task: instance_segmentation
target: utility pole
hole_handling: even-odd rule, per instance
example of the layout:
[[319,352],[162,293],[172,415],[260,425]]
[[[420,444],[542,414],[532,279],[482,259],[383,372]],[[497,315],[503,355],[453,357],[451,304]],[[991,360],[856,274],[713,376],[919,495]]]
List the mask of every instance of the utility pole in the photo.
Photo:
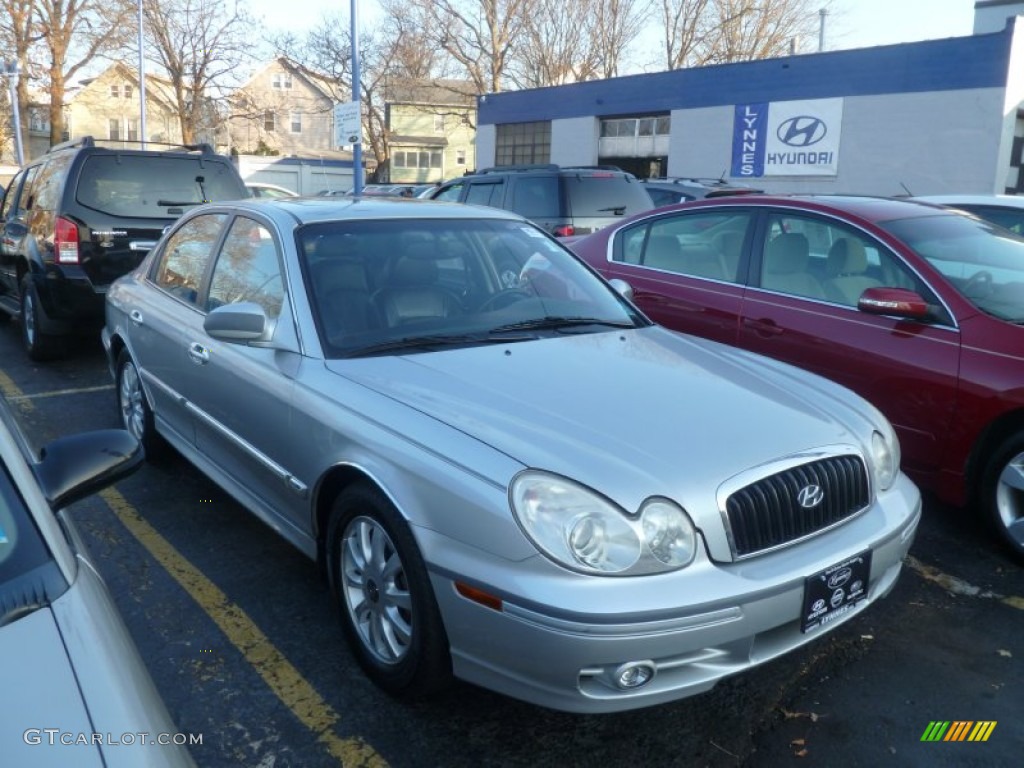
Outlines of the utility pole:
[[822,7],[819,11],[820,20],[819,29],[819,44],[818,51],[821,52],[825,50],[825,38],[826,18],[828,14],[828,10]]
[[[353,100],[356,105],[356,113],[361,116],[360,90],[360,78],[357,0],[351,0],[351,21],[352,65],[353,81],[352,85],[353,95]],[[362,192],[363,186],[362,159],[362,131],[360,118],[360,126],[357,136],[357,140],[353,145],[353,195],[359,196]]]
[[24,156],[17,88],[20,77],[19,66],[17,60],[9,60],[5,66],[3,73],[7,75],[12,113],[12,119],[15,137],[15,148],[17,164],[22,167],[25,161]]

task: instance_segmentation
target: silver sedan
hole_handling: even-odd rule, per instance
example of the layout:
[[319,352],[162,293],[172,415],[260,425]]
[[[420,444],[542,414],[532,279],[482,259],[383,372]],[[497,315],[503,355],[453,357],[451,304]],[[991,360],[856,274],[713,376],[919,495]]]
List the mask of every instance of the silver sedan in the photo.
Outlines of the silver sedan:
[[628,300],[628,285],[609,286],[548,235],[518,216],[494,209],[433,202],[364,199],[245,201],[202,206],[183,217],[133,273],[116,282],[108,293],[104,338],[124,424],[153,452],[172,446],[267,524],[325,568],[345,633],[361,666],[378,685],[396,694],[423,695],[443,687],[454,676],[543,706],[578,712],[618,711],[661,703],[707,690],[718,680],[813,641],[891,591],[920,520],[920,493],[899,470],[899,444],[886,418],[855,394],[796,368],[654,326]]

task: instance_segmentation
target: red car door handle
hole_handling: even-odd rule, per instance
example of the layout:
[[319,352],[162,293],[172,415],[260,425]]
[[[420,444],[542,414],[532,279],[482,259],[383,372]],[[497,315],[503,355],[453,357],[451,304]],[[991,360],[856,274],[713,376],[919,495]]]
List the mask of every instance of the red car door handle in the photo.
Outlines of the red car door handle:
[[782,334],[784,329],[771,320],[763,319],[743,318],[743,324],[758,334],[764,336],[770,336]]

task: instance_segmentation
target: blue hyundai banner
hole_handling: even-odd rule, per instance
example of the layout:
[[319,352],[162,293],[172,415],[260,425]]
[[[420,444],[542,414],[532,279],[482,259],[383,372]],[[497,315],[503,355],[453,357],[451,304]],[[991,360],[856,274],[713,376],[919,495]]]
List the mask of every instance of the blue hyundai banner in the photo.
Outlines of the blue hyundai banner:
[[747,176],[759,177],[764,175],[764,163],[768,109],[768,103],[735,105],[731,177]]
[[843,98],[814,100],[745,104],[735,106],[731,177],[737,177],[837,175],[843,106]]

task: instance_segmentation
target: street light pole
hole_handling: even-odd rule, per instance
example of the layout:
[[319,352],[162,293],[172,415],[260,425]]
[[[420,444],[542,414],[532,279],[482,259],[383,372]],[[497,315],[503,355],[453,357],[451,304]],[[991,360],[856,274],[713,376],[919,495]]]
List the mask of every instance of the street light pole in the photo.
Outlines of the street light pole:
[[142,150],[146,148],[146,140],[147,136],[146,123],[146,91],[145,76],[144,55],[143,50],[144,46],[143,27],[143,0],[138,0],[138,57],[140,108],[140,122],[139,126]]
[[[361,116],[360,91],[360,76],[358,26],[358,10],[357,0],[351,0],[351,36],[352,77],[353,81],[352,85],[353,97],[356,107],[356,114]],[[357,140],[353,145],[353,195],[360,195],[363,188],[362,159],[362,130],[360,117]]]
[[17,91],[20,75],[17,59],[6,62],[5,73],[7,75],[12,113],[12,118],[15,136],[15,147],[17,163],[20,166],[24,165],[23,143],[21,130],[19,105]]

